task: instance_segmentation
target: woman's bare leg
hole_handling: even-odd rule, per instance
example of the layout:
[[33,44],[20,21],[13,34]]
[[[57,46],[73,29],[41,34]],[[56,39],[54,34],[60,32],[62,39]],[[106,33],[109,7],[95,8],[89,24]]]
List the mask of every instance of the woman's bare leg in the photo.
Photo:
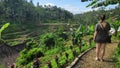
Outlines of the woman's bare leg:
[[99,58],[100,51],[101,47],[101,44],[100,43],[96,43],[96,60],[100,59]]
[[103,61],[103,58],[105,54],[106,43],[103,43],[101,46],[101,57],[100,55],[101,61]]

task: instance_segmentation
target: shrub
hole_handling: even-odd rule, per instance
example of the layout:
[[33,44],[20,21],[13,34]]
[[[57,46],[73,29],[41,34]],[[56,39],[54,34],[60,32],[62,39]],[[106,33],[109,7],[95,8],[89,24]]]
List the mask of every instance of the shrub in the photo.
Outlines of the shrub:
[[68,38],[67,32],[65,32],[65,27],[61,26],[61,28],[60,26],[56,32],[56,34],[59,38],[63,38],[65,40],[69,39]]
[[65,40],[69,39],[68,38],[68,36],[66,32],[62,32],[57,35]]
[[55,40],[54,39],[55,37],[53,33],[48,33],[44,35],[42,35],[42,41],[46,46],[50,48],[54,46],[55,44]]

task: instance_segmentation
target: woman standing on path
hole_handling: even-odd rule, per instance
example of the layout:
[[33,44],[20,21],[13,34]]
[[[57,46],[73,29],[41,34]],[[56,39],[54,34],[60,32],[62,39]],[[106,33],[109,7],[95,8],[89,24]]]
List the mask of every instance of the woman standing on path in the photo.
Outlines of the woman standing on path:
[[109,33],[110,27],[109,23],[106,23],[105,19],[105,15],[101,15],[100,18],[100,22],[96,24],[95,29],[94,36],[94,40],[96,43],[96,58],[94,59],[98,60],[103,61],[103,56],[104,58],[106,44],[109,42]]

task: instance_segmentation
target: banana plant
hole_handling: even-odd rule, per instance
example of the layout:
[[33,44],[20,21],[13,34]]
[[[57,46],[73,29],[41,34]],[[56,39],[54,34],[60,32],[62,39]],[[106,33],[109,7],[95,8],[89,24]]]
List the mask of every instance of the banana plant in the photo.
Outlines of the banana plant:
[[74,44],[76,44],[80,43],[82,38],[85,34],[85,26],[82,25],[81,24],[75,32],[73,36],[73,40]]
[[90,35],[93,35],[94,31],[94,25],[90,25],[89,27],[88,25],[88,31]]
[[116,21],[112,23],[112,26],[115,30],[115,36],[117,36],[117,31],[120,26],[120,21],[118,20],[116,20]]
[[1,27],[0,32],[0,41],[2,38],[2,33],[10,24],[11,23],[6,23]]
[[86,6],[87,7],[89,7],[93,5],[99,1],[100,0],[93,0],[91,3]]

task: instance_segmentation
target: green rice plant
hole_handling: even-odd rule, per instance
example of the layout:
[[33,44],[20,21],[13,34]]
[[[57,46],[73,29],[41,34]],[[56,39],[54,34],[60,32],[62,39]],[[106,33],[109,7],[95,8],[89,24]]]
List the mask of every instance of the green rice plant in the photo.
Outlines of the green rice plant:
[[79,55],[80,54],[80,50],[79,47],[75,47],[74,50],[76,50],[77,54]]
[[41,68],[48,68],[47,64],[43,65],[42,64]]
[[45,56],[40,58],[40,61],[44,64],[48,62],[49,60],[53,59],[53,55],[47,55]]
[[31,68],[33,63],[31,61],[30,63],[24,66],[23,68]]
[[63,55],[59,58],[59,62],[60,66],[63,66],[66,62],[67,58],[66,58],[65,54]]
[[27,63],[26,58],[20,57],[18,58],[17,59],[17,65],[18,67],[22,65],[24,65],[24,63]]
[[[42,49],[41,48],[34,48],[28,51],[25,50],[23,51],[24,53],[21,53],[20,57],[17,59],[17,64],[19,67],[20,65],[25,65],[28,64],[33,61],[34,59],[45,55],[42,53]],[[26,52],[25,52],[26,51]],[[27,52],[27,53],[26,53]]]
[[26,47],[28,50],[34,48],[38,47],[38,43],[34,40],[36,39],[31,38],[27,40],[29,40],[30,41],[26,43]]
[[71,61],[69,62],[73,61],[74,57],[71,49],[70,49],[66,51],[69,55],[68,57],[68,61]]
[[57,47],[46,51],[45,54],[46,55],[53,55],[58,53],[62,50],[61,49],[60,47]]
[[81,52],[83,52],[91,47],[88,45],[84,45],[86,46],[82,46],[82,48]]
[[52,61],[51,59],[52,67],[53,68],[58,68],[58,66],[54,59]]

